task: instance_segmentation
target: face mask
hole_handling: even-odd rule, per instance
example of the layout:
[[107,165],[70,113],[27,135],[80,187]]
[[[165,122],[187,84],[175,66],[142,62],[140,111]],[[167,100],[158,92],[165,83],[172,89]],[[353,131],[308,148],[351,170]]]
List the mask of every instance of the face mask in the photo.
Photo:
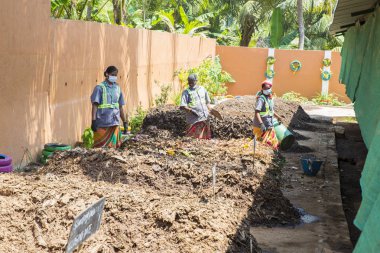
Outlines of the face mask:
[[263,94],[266,95],[270,95],[272,93],[272,89],[271,88],[267,90],[263,90]]
[[111,83],[115,83],[117,80],[117,76],[109,76],[108,79]]

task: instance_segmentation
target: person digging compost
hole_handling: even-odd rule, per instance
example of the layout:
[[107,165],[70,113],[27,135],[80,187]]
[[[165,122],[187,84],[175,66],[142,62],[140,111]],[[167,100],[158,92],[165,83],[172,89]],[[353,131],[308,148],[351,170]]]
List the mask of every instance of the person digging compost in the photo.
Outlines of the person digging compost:
[[91,128],[94,132],[94,143],[93,147],[112,147],[116,148],[120,147],[121,143],[120,118],[123,122],[124,130],[124,134],[126,134],[128,127],[128,123],[126,115],[123,108],[125,104],[124,97],[119,85],[116,83],[117,79],[118,69],[114,66],[109,66],[104,73],[105,80],[96,86],[91,96],[92,110],[92,121]]
[[186,121],[188,126],[187,128],[186,135],[190,137],[201,139],[211,139],[211,133],[210,124],[208,120],[209,110],[212,110],[211,101],[207,90],[203,87],[197,84],[197,76],[194,74],[190,74],[188,78],[188,83],[189,87],[182,92],[181,102],[180,109],[186,111]]
[[274,129],[273,120],[275,116],[279,120],[279,116],[274,112],[274,103],[272,95],[272,83],[268,81],[264,81],[262,84],[262,89],[257,94],[256,102],[255,107],[255,114],[253,124],[253,133],[256,139],[261,142],[266,144],[277,150],[279,146],[279,142]]

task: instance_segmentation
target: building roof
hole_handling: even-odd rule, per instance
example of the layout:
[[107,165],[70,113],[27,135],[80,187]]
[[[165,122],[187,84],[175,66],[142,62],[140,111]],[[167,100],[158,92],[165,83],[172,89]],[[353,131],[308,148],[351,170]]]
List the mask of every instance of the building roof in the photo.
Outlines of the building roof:
[[334,12],[334,17],[333,22],[330,27],[330,32],[333,34],[340,34],[345,32],[349,28],[354,25],[357,21],[364,22],[368,16],[368,14],[373,12],[377,4],[379,4],[380,0],[338,0],[338,2]]

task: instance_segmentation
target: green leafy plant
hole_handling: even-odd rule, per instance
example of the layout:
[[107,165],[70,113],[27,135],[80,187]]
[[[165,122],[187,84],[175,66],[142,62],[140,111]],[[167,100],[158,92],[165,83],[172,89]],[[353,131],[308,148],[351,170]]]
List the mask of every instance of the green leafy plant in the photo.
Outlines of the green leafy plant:
[[284,24],[284,16],[283,11],[280,7],[276,7],[273,11],[271,19],[270,30],[270,41],[271,47],[278,48],[281,44],[281,40],[284,35],[283,22]]
[[168,12],[161,10],[157,12],[157,18],[152,24],[153,26],[161,23],[165,25],[169,31],[173,33],[175,32],[184,34],[195,35],[202,35],[203,33],[198,31],[200,30],[208,28],[209,24],[206,22],[202,22],[201,20],[197,19],[190,20],[190,16],[185,12],[183,6],[179,6],[178,12],[182,22],[175,22],[175,11],[173,10],[168,11]]
[[298,93],[291,91],[292,92],[288,92],[284,94],[283,94],[281,98],[285,100],[299,103],[304,103],[308,102],[308,99],[305,97],[304,97],[300,95],[302,94]]
[[94,133],[91,128],[86,128],[84,131],[84,132],[82,136],[82,141],[85,147],[88,148],[92,148],[94,143]]
[[165,105],[168,101],[169,97],[169,94],[171,90],[171,84],[167,84],[160,87],[161,91],[160,95],[155,98],[155,105],[157,106],[161,105]]
[[180,106],[181,102],[182,91],[179,92],[175,94],[174,95],[172,100],[174,101],[175,105]]
[[131,133],[134,134],[140,131],[143,123],[143,121],[147,114],[147,111],[143,109],[141,105],[136,109],[136,113],[131,117],[129,121],[129,125],[131,128]]
[[177,72],[177,76],[178,76],[181,82],[182,88],[185,88],[187,84],[187,79],[190,74],[196,74],[198,79],[198,84],[204,87],[209,93],[212,100],[214,96],[222,96],[227,94],[227,83],[231,83],[235,82],[231,75],[225,71],[222,70],[222,67],[218,56],[213,59],[211,57],[204,60],[198,67],[187,69],[182,69]]
[[312,102],[315,104],[320,105],[324,105],[341,106],[347,104],[343,102],[339,100],[339,99],[336,95],[332,93],[327,95],[323,95],[318,93],[314,98],[313,96]]

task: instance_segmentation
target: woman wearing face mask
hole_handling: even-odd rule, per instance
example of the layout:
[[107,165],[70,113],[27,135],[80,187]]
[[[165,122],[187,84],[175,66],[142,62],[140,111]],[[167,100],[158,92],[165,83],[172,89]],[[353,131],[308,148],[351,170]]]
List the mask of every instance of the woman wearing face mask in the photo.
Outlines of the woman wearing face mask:
[[275,149],[278,149],[279,143],[274,130],[273,123],[273,117],[279,118],[277,114],[274,111],[274,103],[272,95],[272,83],[268,81],[264,81],[262,84],[262,89],[257,94],[255,109],[254,125],[253,132],[256,139],[262,142],[271,146]]
[[94,147],[112,147],[117,148],[121,146],[120,117],[123,122],[125,134],[127,132],[128,126],[127,117],[124,112],[123,107],[125,104],[123,94],[117,82],[118,69],[114,66],[109,66],[104,73],[105,79],[104,81],[96,86],[91,96],[92,110],[92,122],[91,127],[94,132]]

